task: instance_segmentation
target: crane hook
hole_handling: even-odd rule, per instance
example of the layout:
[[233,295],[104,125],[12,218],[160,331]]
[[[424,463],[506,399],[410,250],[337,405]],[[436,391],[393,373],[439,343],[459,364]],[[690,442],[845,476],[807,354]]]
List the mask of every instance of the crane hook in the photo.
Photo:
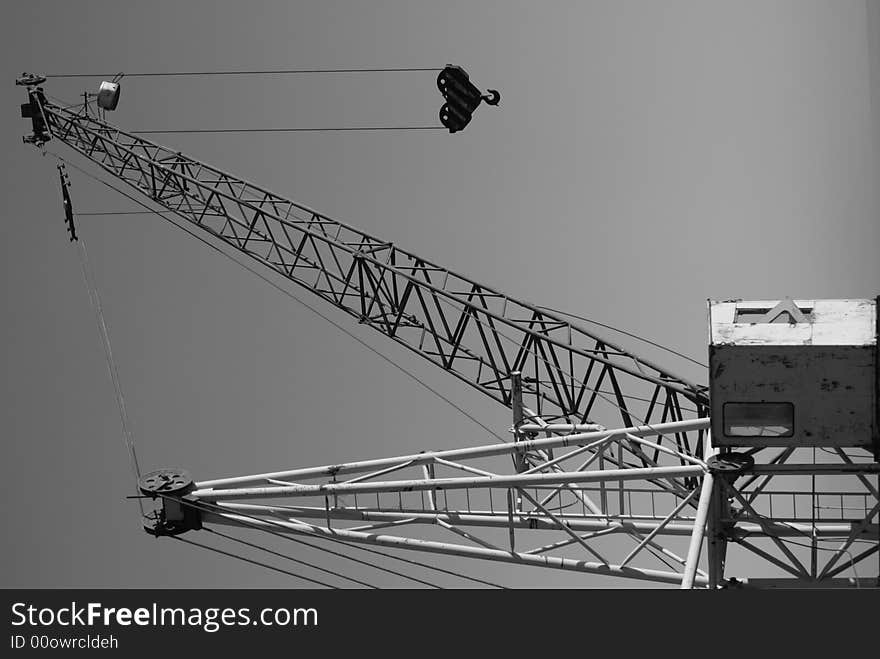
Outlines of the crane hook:
[[462,130],[468,125],[476,108],[483,102],[489,105],[498,105],[500,98],[500,94],[497,90],[489,89],[484,94],[471,81],[466,71],[461,67],[449,64],[440,73],[437,78],[437,85],[446,102],[441,108],[439,116],[442,124],[452,133]]
[[501,96],[497,90],[493,89],[487,89],[486,91],[487,93],[482,95],[480,99],[488,105],[495,106],[499,104]]

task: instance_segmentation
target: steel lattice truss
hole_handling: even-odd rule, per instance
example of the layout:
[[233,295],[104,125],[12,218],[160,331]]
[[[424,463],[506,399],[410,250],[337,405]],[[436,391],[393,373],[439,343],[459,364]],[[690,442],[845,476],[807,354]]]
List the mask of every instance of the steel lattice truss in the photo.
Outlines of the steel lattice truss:
[[[185,492],[152,492],[163,500],[153,530],[166,535],[219,525],[286,534],[691,586],[731,585],[725,574],[728,546],[736,545],[803,583],[833,584],[843,576],[876,578],[878,538],[878,463],[837,451],[820,463],[795,462],[797,451],[789,448],[735,475],[713,467],[706,388],[687,381],[551,313],[463,277],[395,246],[196,160],[119,129],[83,111],[78,113],[42,101],[39,109],[49,133],[165,209],[375,329],[511,409],[513,442],[197,482]],[[787,488],[786,478],[810,478]],[[704,537],[708,547],[701,571],[700,558]],[[830,485],[816,482],[829,475],[837,479]],[[425,539],[426,528],[444,537]],[[748,451],[763,458],[769,449]]]
[[[714,474],[703,461],[659,445],[659,435],[708,426],[707,419],[611,430],[593,426],[544,426],[530,418],[518,428],[528,439],[505,443],[202,481],[184,497],[158,495],[199,512],[199,527],[231,526],[246,530],[320,538],[362,544],[693,587],[719,587],[738,583],[724,574],[727,546],[737,546],[801,583],[815,586],[874,585],[878,544],[876,465],[869,457],[855,461],[844,454],[810,467],[811,478],[834,475],[829,484],[784,486],[802,474],[805,466],[787,462],[796,451],[788,449],[743,475]],[[662,464],[647,468],[626,461],[625,454],[634,444],[644,449],[661,448]],[[166,507],[157,519],[169,533],[177,531]],[[703,538],[708,540],[704,570],[699,568]],[[740,583],[772,585],[772,580],[740,579]],[[438,539],[425,539],[426,527],[441,532]],[[517,464],[517,454],[524,456],[525,470],[510,469]],[[700,478],[700,488],[688,489],[689,478]],[[841,481],[851,481],[849,489],[840,490]]]
[[852,455],[840,449],[785,448],[752,450],[753,454],[763,453],[767,456],[744,473],[732,478],[715,474],[712,483],[703,483],[712,490],[707,517],[708,567],[711,584],[724,583],[726,554],[731,544],[750,555],[775,566],[784,577],[746,580],[755,585],[786,586],[796,583],[819,587],[856,586],[877,587],[880,564],[878,522],[880,507],[877,476],[880,467],[868,451],[858,451]]
[[[199,482],[185,500],[200,508],[203,525],[222,524],[280,532],[334,538],[360,543],[579,572],[679,584],[685,567],[686,557],[661,542],[671,536],[686,540],[693,534],[694,511],[700,491],[686,488],[684,478],[700,476],[705,468],[700,460],[664,447],[660,450],[673,464],[646,468],[626,461],[624,448],[635,445],[647,450],[658,447],[657,433],[701,429],[709,420],[702,419],[649,428],[644,426],[611,431],[595,426],[544,429],[536,438],[534,424],[523,424],[520,429],[532,439],[472,447]],[[425,524],[441,532],[439,540],[424,540]],[[516,454],[525,456],[525,470],[513,470]],[[698,571],[695,578],[698,585],[707,585],[707,574]],[[609,464],[611,458],[624,461],[624,468]]]
[[[504,405],[511,406],[511,373],[521,372],[524,397],[549,422],[587,423],[599,413],[616,419],[605,424],[627,426],[706,416],[706,388],[689,382],[545,310],[513,298],[432,263],[385,241],[191,158],[97,120],[47,103],[44,112],[51,134],[156,203],[297,284],[439,366]],[[686,452],[700,453],[703,439],[682,433],[674,438]]]

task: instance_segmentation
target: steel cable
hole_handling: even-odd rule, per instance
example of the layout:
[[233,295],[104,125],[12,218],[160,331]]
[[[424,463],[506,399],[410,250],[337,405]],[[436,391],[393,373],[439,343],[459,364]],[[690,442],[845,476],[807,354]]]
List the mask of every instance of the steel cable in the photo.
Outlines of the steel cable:
[[[201,236],[191,231],[175,221],[165,217],[157,212],[160,217],[167,219],[175,226],[247,270],[292,299],[332,324],[341,331],[396,368],[406,374],[469,418],[500,441],[509,441],[493,431],[437,392],[401,366],[341,326],[330,319],[319,311],[247,264],[243,263]],[[48,152],[52,155],[105,186],[121,194],[143,208],[152,211],[150,207],[135,197],[77,166],[67,161],[56,153]],[[594,389],[599,398],[607,402],[615,408],[624,409]],[[629,412],[630,416],[650,427],[652,427],[636,414]],[[496,332],[502,337],[510,340],[503,332]],[[663,438],[663,433],[657,433]]]
[[[249,515],[236,513],[238,516],[253,520],[258,523],[250,523],[237,520],[242,525],[256,530],[265,532],[283,539],[321,551],[397,576],[437,589],[444,588],[438,585],[377,564],[350,556],[282,533],[265,528],[261,524],[266,523],[275,526],[280,526],[269,520],[263,520]],[[226,510],[216,504],[196,503],[160,493],[155,493],[160,497],[174,501],[181,505],[190,507],[196,510],[220,514],[231,514]],[[330,539],[350,547],[350,543],[335,539]]]
[[390,68],[336,68],[314,69],[279,69],[232,71],[177,71],[155,72],[139,72],[129,73],[119,72],[112,74],[106,73],[100,74],[80,73],[45,74],[45,78],[56,78],[113,77],[117,76],[126,77],[182,77],[205,76],[258,75],[330,74],[355,73],[414,72],[426,72],[441,71],[443,67],[392,67]]
[[236,554],[177,536],[167,536],[173,539],[191,545],[205,549],[255,565],[306,581],[315,584],[331,589],[338,589],[338,587],[322,582],[318,580],[303,576],[281,568]]
[[[325,316],[297,297],[279,286],[257,271],[239,261],[203,238],[183,227],[177,223],[172,221],[173,224],[248,270],[291,298],[310,309],[336,326],[355,340],[374,352],[375,350],[340,326],[336,325]],[[616,403],[596,389],[585,388],[588,391],[595,392],[599,398],[614,408],[625,412],[631,417],[652,429],[652,425],[640,416]],[[71,165],[80,171],[100,182],[104,185],[122,194],[139,205],[150,210],[145,204],[115,187],[75,166]],[[519,346],[520,342],[513,339],[493,326],[492,331],[498,336]],[[569,373],[565,372],[575,384],[580,384],[586,387],[586,383]],[[553,367],[544,356],[540,359],[549,367]],[[502,441],[508,441],[490,430],[488,431]],[[482,325],[486,323],[475,317],[475,322]],[[441,299],[444,303],[455,306],[449,300]],[[662,433],[658,433],[661,438],[666,436]],[[377,352],[384,359],[389,359]],[[60,159],[60,155],[52,154]]]
[[[210,504],[202,501],[201,505],[160,494],[164,498],[168,498],[201,511],[236,515],[257,523],[246,523],[238,520],[242,525],[261,531],[320,550],[336,554],[330,550],[278,532],[267,529],[262,524],[268,524],[284,528],[280,524],[267,519],[262,519],[239,511],[234,513],[218,504]],[[485,585],[506,590],[505,586],[450,570],[432,565],[386,553],[354,543],[336,538],[313,535],[309,535],[315,539],[333,542],[369,553],[442,573]],[[373,567],[385,568],[367,563]],[[435,589],[443,587],[434,585]],[[346,558],[352,558],[343,555]]]
[[[400,576],[404,577],[435,588],[442,588],[435,584],[412,577],[374,564],[341,554],[332,551],[322,547],[316,546],[298,539],[281,536],[289,540],[315,548],[321,551],[327,552],[366,565]],[[127,432],[127,417],[125,414],[124,402],[120,402],[120,412],[123,416],[123,425],[126,430],[126,443],[130,448],[133,468],[135,472],[136,483],[140,476],[140,471],[136,460],[136,456],[134,453],[134,445],[132,440],[129,444],[130,435]],[[135,198],[118,189],[99,178],[91,175],[89,173],[73,164],[68,162],[64,159],[56,154],[49,152],[55,157],[61,161],[66,163],[97,181],[113,189],[146,208],[148,207]],[[105,345],[107,349],[108,360],[111,365],[111,379],[115,371],[115,365],[112,359],[112,354],[109,350],[109,336],[107,339],[108,343]],[[211,243],[208,243],[199,236],[188,231],[183,227],[173,222],[171,222],[183,230],[209,245],[209,246],[214,247]],[[138,497],[138,501],[142,516],[144,515],[144,512],[142,500]],[[106,332],[106,327],[103,323],[103,317],[99,310],[100,324]],[[122,401],[121,396],[121,387],[117,389],[119,397],[118,400]],[[87,286],[90,280],[86,274]],[[114,385],[118,384],[118,380],[114,379]],[[92,288],[89,286],[90,294],[90,300]],[[100,310],[100,306],[98,303],[97,309]],[[244,267],[248,267],[243,264],[238,263]],[[376,353],[378,354],[384,358],[384,356],[380,353]],[[274,282],[268,281],[274,286]],[[261,276],[258,272],[254,274]],[[105,336],[102,332],[102,338]],[[390,558],[399,558],[393,556]],[[221,250],[217,250],[224,254]],[[357,548],[366,550],[365,548]],[[402,561],[406,559],[398,559]],[[265,530],[264,528],[259,530]],[[348,578],[347,576],[342,578]],[[85,275],[86,270],[84,270]],[[283,289],[279,289],[283,291]]]
[[[138,492],[138,483],[141,473],[137,457],[134,438],[130,428],[124,397],[118,371],[113,355],[108,330],[98,292],[89,264],[84,238],[80,237],[78,241],[81,268],[89,296],[90,303],[96,315],[98,328],[111,380],[113,385],[123,433],[123,440],[129,455],[129,461],[135,481],[135,492]],[[141,515],[145,514],[142,501],[138,498]]]
[[[416,382],[491,435],[503,442],[510,441],[488,427],[448,398],[433,388],[417,376],[382,353],[341,325],[249,265],[240,261],[203,237],[164,215],[173,214],[173,211],[157,211],[149,207],[142,201],[52,152],[47,152],[94,180],[122,195],[145,209],[144,213],[151,213],[157,215],[166,220],[171,224],[253,274],[280,292],[314,313],[353,340]],[[134,211],[135,215],[141,212]]]
[[354,127],[286,127],[264,128],[228,128],[206,129],[163,129],[133,130],[128,132],[136,135],[157,134],[213,134],[236,133],[286,133],[309,132],[338,132],[361,131],[406,131],[429,130],[446,130],[445,126],[428,125],[430,126],[376,126]]
[[377,589],[380,587],[333,571],[297,558],[257,545],[231,535],[228,535],[210,528],[204,528],[203,530],[227,539],[244,545],[309,567],[358,584],[373,589]]
[[[313,535],[309,536],[319,540],[325,540],[338,543],[356,549],[416,566],[433,570],[442,573],[496,588],[507,589],[504,586],[474,577],[428,564],[386,553],[354,543],[335,538]],[[280,525],[269,520],[261,519],[238,511],[234,514],[256,522],[272,524],[280,527]],[[290,540],[297,540],[281,533],[270,531],[257,524],[245,524],[249,527],[275,535]],[[221,506],[214,503],[213,507],[217,509],[211,512],[222,511],[226,514],[233,514]],[[308,546],[324,551],[331,551],[308,543],[304,543]],[[196,506],[187,502],[180,502],[189,505]],[[435,589],[443,587],[434,585]],[[302,544],[304,541],[299,540]]]
[[540,305],[535,305],[539,308],[572,318],[586,322],[611,330],[661,349],[691,362],[704,368],[708,368],[708,365],[698,361],[682,353],[640,336],[601,322],[582,316],[566,312],[546,306]]

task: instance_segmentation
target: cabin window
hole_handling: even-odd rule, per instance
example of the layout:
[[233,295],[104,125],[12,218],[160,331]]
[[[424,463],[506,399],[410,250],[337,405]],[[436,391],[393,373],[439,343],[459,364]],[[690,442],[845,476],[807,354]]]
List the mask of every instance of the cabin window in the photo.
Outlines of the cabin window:
[[794,430],[794,412],[792,403],[724,403],[723,408],[723,422],[724,434],[729,437],[792,437]]

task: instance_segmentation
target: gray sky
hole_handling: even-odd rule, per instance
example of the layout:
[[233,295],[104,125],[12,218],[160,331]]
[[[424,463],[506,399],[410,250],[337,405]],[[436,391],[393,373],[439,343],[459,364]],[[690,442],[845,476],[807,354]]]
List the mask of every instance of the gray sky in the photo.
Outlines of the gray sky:
[[[29,127],[17,116],[25,95],[12,81],[23,70],[47,73],[315,67],[406,67],[463,65],[479,85],[502,91],[500,108],[481,108],[465,132],[156,136],[159,140],[523,299],[600,319],[702,359],[707,346],[706,298],[869,297],[880,293],[880,225],[877,204],[877,10],[863,0],[546,2],[29,2],[7,2],[0,40],[6,148],[2,150],[3,248],[2,490],[6,533],[0,579],[1,586],[290,586],[275,575],[173,543],[150,540],[137,526],[116,406],[76,255],[64,230],[54,162],[19,141]],[[82,218],[80,230],[89,245],[143,467],[188,466],[199,479],[488,442],[485,432],[320,319],[157,218],[136,215]],[[113,121],[128,129],[434,123],[441,101],[431,72],[307,78],[127,79]],[[356,326],[350,328],[499,431],[510,425],[508,412]],[[614,585],[602,578],[435,560],[519,586]],[[74,206],[81,211],[124,210],[132,204],[72,172]],[[98,80],[50,80],[47,93],[72,99]],[[645,353],[702,382],[706,375],[674,357]]]

